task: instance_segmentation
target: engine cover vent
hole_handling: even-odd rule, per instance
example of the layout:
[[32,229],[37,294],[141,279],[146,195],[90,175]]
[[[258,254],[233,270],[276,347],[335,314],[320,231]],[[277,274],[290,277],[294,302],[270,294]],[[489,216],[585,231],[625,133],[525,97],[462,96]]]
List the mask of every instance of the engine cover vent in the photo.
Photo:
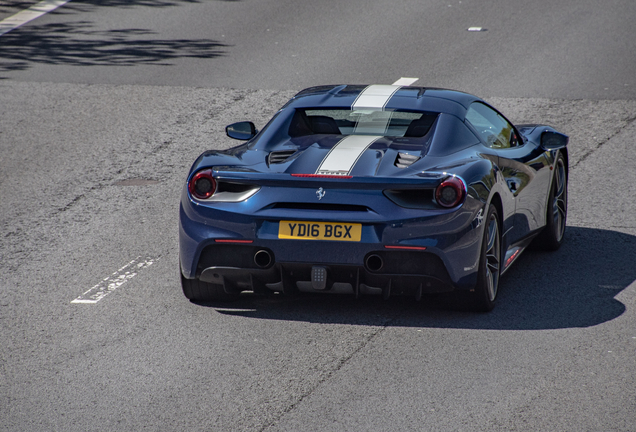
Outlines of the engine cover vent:
[[406,168],[410,166],[415,162],[421,158],[421,157],[416,155],[412,155],[405,153],[399,152],[395,162],[395,166],[399,168]]
[[297,152],[295,151],[297,150],[283,150],[279,151],[274,151],[268,154],[268,165],[275,164],[284,163],[290,157]]

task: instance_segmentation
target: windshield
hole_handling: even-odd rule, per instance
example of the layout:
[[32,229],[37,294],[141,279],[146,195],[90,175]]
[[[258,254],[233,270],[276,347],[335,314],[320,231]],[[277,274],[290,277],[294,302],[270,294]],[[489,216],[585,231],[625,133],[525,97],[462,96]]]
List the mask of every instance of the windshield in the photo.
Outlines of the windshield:
[[368,135],[392,137],[422,137],[426,135],[439,113],[429,113],[405,111],[399,111],[364,109],[353,110],[349,109],[324,109],[312,108],[310,109],[296,109],[295,113],[289,128],[289,136],[294,137],[317,134],[354,135]]

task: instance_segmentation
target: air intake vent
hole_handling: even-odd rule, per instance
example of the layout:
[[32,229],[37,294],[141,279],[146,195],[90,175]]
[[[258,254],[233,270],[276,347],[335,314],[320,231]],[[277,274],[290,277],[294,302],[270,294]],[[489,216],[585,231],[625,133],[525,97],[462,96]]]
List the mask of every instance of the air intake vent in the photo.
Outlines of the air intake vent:
[[406,153],[399,152],[395,162],[395,166],[399,168],[406,168],[413,164],[415,162],[420,159],[420,156],[415,155],[411,155]]
[[296,150],[284,150],[280,151],[274,151],[268,154],[268,163],[269,165],[273,164],[284,163],[291,156],[296,153]]

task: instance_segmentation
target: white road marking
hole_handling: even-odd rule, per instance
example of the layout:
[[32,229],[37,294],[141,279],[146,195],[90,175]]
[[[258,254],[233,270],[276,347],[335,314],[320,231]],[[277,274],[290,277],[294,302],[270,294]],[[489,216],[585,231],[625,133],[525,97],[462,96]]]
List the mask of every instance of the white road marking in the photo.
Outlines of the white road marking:
[[419,80],[419,78],[413,78],[405,77],[401,77],[401,78],[392,84],[393,85],[405,86],[409,86]]
[[316,174],[329,175],[348,175],[355,165],[359,158],[366,149],[371,146],[373,142],[380,138],[379,136],[356,135],[349,135],[341,140],[332,148],[323,161],[316,172]]
[[129,280],[136,276],[138,271],[148,267],[153,264],[156,259],[150,258],[143,259],[140,257],[137,258],[128,263],[110,276],[106,278],[74,300],[70,303],[92,304],[96,303],[115,290]]
[[28,8],[1,21],[0,22],[0,36],[13,30],[47,13],[52,11],[61,6],[69,2],[71,0],[44,0]]

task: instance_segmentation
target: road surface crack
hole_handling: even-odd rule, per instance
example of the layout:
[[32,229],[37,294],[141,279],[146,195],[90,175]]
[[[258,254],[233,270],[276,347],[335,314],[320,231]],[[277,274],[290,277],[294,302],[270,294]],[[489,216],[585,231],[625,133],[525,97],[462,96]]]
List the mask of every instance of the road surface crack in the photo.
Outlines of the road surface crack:
[[589,150],[581,156],[579,160],[577,160],[574,164],[570,166],[570,170],[576,167],[583,162],[590,156],[612,140],[612,139],[618,135],[636,121],[636,115],[627,119],[625,125],[616,130],[613,134],[603,141],[599,142],[595,147]]
[[395,318],[391,318],[386,320],[377,331],[374,332],[365,337],[361,343],[352,351],[347,355],[343,357],[336,363],[335,367],[327,372],[318,382],[305,392],[298,397],[298,399],[287,407],[273,420],[268,424],[259,429],[259,432],[263,432],[274,426],[287,414],[291,412],[303,402],[308,397],[316,391],[324,383],[328,381],[339,371],[358,353],[367,346],[372,341],[386,330],[395,320]]

